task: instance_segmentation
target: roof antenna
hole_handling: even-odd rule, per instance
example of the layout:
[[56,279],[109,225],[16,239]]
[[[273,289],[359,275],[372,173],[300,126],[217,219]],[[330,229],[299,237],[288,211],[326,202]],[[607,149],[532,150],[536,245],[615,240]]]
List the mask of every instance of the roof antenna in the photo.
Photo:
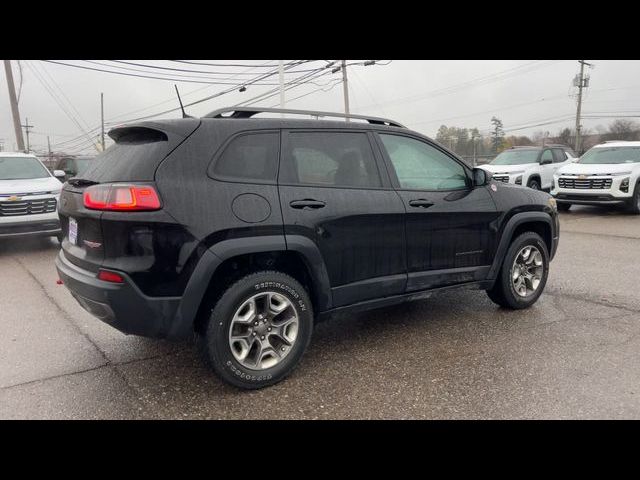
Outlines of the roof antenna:
[[189,115],[186,114],[181,99],[177,86],[177,85],[174,84],[174,89],[175,87],[176,92],[180,105],[180,107],[182,111],[183,118],[194,118]]

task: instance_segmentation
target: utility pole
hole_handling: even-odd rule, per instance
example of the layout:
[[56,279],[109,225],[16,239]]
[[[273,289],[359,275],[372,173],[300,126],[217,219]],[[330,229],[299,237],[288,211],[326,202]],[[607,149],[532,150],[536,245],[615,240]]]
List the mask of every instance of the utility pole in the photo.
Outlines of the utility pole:
[[105,145],[104,124],[104,110],[103,93],[101,93],[101,143],[102,151],[106,150],[105,149]]
[[29,129],[34,127],[32,126],[34,125],[29,125],[28,118],[26,118],[26,124],[21,126],[25,128],[26,136],[26,153],[29,153],[30,151],[29,133]]
[[280,108],[283,109],[285,108],[285,100],[284,79],[284,67],[283,60],[279,60],[279,73],[280,95]]
[[349,108],[348,82],[346,64],[346,60],[342,60],[342,67],[343,85],[344,105],[345,111],[345,115],[347,115],[346,121],[349,122],[349,117],[348,117],[350,113]]
[[593,66],[583,60],[579,60],[580,66],[580,73],[578,77],[574,81],[574,85],[578,87],[579,91],[578,92],[577,111],[576,116],[576,131],[575,150],[578,155],[580,154],[581,140],[581,126],[580,122],[581,118],[581,114],[582,92],[583,88],[587,87],[589,78],[584,78],[584,65]]
[[50,141],[50,137],[48,135],[47,137],[48,155],[49,167],[52,167],[53,162],[52,158],[52,154]]
[[477,165],[477,150],[476,139],[480,137],[478,137],[474,135],[472,135],[473,151],[473,167],[475,168]]
[[12,73],[10,60],[4,60],[5,71],[9,93],[10,101],[17,144],[20,151],[24,151],[24,141],[21,128],[21,124],[15,87]]

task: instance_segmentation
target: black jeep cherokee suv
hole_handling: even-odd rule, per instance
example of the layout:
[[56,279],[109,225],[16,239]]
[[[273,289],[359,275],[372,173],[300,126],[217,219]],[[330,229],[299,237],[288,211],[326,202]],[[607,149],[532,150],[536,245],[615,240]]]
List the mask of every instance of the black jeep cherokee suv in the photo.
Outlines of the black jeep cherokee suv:
[[[318,112],[242,109],[219,110],[199,119],[193,118],[137,123],[115,128],[108,133],[115,142],[84,173],[64,184],[59,211],[65,237],[56,264],[60,278],[85,310],[123,332],[150,337],[182,338],[199,333],[214,370],[226,381],[243,388],[259,388],[282,380],[299,362],[311,338],[314,323],[337,311],[355,311],[423,298],[432,290],[462,286],[484,289],[496,304],[513,309],[530,307],[542,293],[558,243],[559,229],[555,201],[545,192],[493,182],[484,170],[471,168],[441,145],[392,121],[375,118]],[[251,118],[268,111],[339,117],[341,121],[317,119]]]

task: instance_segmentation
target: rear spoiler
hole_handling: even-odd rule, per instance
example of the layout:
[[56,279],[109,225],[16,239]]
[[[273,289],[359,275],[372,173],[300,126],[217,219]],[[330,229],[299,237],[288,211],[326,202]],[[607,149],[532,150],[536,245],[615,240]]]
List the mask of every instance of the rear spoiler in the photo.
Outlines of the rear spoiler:
[[201,120],[196,118],[187,118],[176,120],[167,120],[155,122],[141,122],[116,126],[108,132],[109,137],[113,139],[116,143],[127,137],[131,137],[137,142],[141,142],[170,141],[170,143],[178,143],[192,134],[195,129],[200,125]]

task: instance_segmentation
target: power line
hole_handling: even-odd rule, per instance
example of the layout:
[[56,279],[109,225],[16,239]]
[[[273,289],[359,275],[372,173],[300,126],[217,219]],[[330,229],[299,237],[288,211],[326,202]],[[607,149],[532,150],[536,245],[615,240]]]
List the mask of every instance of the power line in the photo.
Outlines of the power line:
[[[143,75],[132,73],[128,73],[110,70],[100,69],[86,66],[71,64],[50,60],[43,60],[46,62],[77,68],[118,75],[134,77],[176,82],[193,83],[217,85],[236,85],[235,83],[216,81],[193,80],[171,77],[161,77],[149,75]],[[264,82],[259,85],[277,85],[277,83],[268,83]]]
[[[116,60],[112,60],[111,62],[144,67],[156,69],[167,70],[172,71],[192,73],[198,73],[210,75],[213,74],[228,75],[229,72],[217,72],[197,70],[187,69],[174,68],[154,65],[144,64],[133,62]],[[298,70],[292,73],[304,72],[308,72],[313,70]],[[313,62],[316,60],[305,60],[304,63]],[[286,66],[295,62],[291,62],[284,65]],[[242,75],[242,73],[238,73],[238,75]],[[125,67],[119,67],[122,68],[127,68]],[[247,75],[252,75],[250,74],[244,74]]]
[[[271,71],[261,73],[253,79],[246,82],[240,83],[237,84],[233,87],[196,101],[186,104],[185,107],[191,106],[225,94],[234,91],[239,87],[243,85],[251,85],[256,80],[267,78],[278,72],[276,69]],[[180,110],[180,107],[170,109],[162,112],[132,119],[124,120],[119,120],[117,123],[125,123],[133,121],[137,121],[155,117]],[[72,139],[64,142],[59,142],[56,146],[60,146],[65,143],[74,141],[82,137],[77,137],[76,139]],[[191,94],[206,88],[210,88],[210,85],[188,93]],[[95,131],[101,127],[97,126],[89,131]],[[126,115],[124,114],[116,117],[112,117],[110,120]],[[293,62],[295,64],[286,68],[290,68],[298,64],[299,63]],[[259,66],[254,65],[249,69],[252,69]],[[137,110],[144,110],[151,107],[146,108]],[[117,122],[106,122],[109,123],[115,123]]]
[[82,132],[89,138],[90,138],[88,134],[75,118],[72,113],[70,113],[59,98],[48,84],[46,80],[40,74],[35,65],[29,62],[25,62],[30,68],[38,80],[52,97],[58,105],[68,117],[78,128]]
[[[551,61],[535,61],[522,65],[471,80],[447,87],[430,91],[420,94],[379,103],[376,106],[385,105],[391,105],[395,106],[399,104],[416,101],[454,93],[466,89],[502,80],[526,73],[539,68],[542,68],[558,61],[553,60]],[[369,108],[376,105],[361,106],[361,109]]]
[[[150,109],[169,102],[175,102],[175,95],[169,99],[143,108],[130,111],[108,118],[107,123],[119,118]],[[200,87],[184,94],[183,97],[189,96],[206,89],[212,88],[212,85],[205,85],[207,86]],[[84,136],[82,135],[79,136],[75,135],[68,135],[75,137],[69,140],[61,142],[58,142],[57,146],[60,146],[66,143],[75,141]],[[246,69],[243,73],[247,72],[263,65],[259,65]],[[89,130],[89,132],[95,131],[101,126],[97,126]],[[228,79],[236,78],[237,74],[233,74],[228,77]],[[264,76],[264,73],[259,74]],[[269,63],[270,61],[265,62]]]
[[[248,82],[237,84],[235,87],[227,89],[217,93],[198,100],[184,105],[185,108],[191,106],[195,105],[226,94],[235,90],[240,86],[247,86],[253,84],[253,80]],[[140,117],[133,119],[128,119],[119,123],[125,123],[144,120],[180,110],[180,106],[176,108],[170,109],[156,114]],[[276,69],[266,73],[260,75],[258,78],[264,78],[268,76],[274,75],[278,73],[277,67]],[[292,66],[284,68],[286,70],[292,68]]]
[[[223,63],[225,64],[216,63],[196,62],[192,61],[180,60],[170,60],[173,62],[190,64],[199,65],[213,66],[220,67],[251,67],[255,65]],[[263,68],[277,67],[277,63],[272,65],[264,65]]]
[[65,93],[52,76],[48,72],[44,65],[41,65],[42,70],[66,100],[68,104],[82,122],[87,129],[90,128],[88,124],[84,119],[80,113],[75,107]]
[[[320,71],[316,73],[311,73],[305,74],[290,82],[286,82],[284,90],[287,91],[302,85],[311,80],[311,78],[316,79],[320,77],[332,73],[326,70],[324,71]],[[274,88],[257,96],[236,104],[235,106],[250,106],[273,97],[279,95],[280,88]]]

